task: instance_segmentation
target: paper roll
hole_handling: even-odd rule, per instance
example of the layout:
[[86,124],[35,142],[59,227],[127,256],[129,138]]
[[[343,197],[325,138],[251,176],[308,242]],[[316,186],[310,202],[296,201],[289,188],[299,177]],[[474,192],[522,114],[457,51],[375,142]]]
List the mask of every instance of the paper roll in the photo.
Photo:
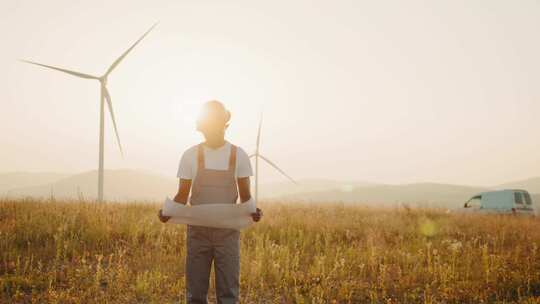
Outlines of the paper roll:
[[192,206],[177,203],[166,197],[162,210],[163,216],[172,216],[167,223],[180,224],[184,224],[220,228],[227,228],[239,230],[250,226],[253,222],[251,214],[256,212],[256,205],[253,199],[241,204],[203,204]]

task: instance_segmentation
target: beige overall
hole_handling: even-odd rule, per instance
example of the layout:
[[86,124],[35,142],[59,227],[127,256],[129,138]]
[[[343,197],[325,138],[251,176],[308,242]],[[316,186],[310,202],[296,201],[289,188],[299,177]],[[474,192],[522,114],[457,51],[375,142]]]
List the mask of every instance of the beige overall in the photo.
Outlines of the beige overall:
[[[233,229],[216,228],[188,225],[187,230],[186,284],[186,303],[207,303],[207,298],[212,261],[214,264],[217,304],[238,303],[239,287],[240,232]],[[197,173],[192,186],[192,195],[190,201],[191,205],[219,203],[226,203],[235,204],[238,197],[237,183],[235,175],[237,146],[231,145],[229,165],[227,170],[214,170],[205,168],[203,144],[199,144],[198,148]]]

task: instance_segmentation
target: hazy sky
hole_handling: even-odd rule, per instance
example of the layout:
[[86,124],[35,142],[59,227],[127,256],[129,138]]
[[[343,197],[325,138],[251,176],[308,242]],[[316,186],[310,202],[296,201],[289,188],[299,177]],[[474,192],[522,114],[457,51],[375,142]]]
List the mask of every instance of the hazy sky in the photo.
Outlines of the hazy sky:
[[[132,43],[157,20],[161,23],[122,63],[108,80],[126,155],[123,160],[115,144],[109,117],[106,121],[106,168],[139,168],[174,176],[182,151],[202,139],[194,130],[193,119],[201,102],[214,97],[224,102],[233,113],[228,139],[249,151],[253,150],[259,110],[264,106],[263,152],[296,178],[325,178],[397,183],[426,181],[486,185],[540,175],[540,37],[540,1],[500,1],[397,1],[60,1],[0,0],[0,84],[0,171],[46,171],[77,172],[97,169],[99,90],[98,81],[80,79],[15,61],[22,58],[99,75]],[[277,180],[281,177],[266,167],[262,172],[266,180]]]

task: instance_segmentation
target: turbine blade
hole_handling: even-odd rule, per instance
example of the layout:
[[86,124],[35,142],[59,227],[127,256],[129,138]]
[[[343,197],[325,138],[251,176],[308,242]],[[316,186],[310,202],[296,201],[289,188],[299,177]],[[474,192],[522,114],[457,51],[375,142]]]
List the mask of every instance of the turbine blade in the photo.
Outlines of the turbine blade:
[[283,175],[293,182],[293,183],[298,184],[296,181],[287,174],[280,168],[275,164],[267,158],[262,155],[259,154],[259,157],[265,161],[270,165],[273,167]]
[[38,63],[30,61],[24,60],[19,60],[22,62],[43,67],[46,68],[55,70],[69,74],[78,77],[88,79],[99,79],[98,77],[87,74],[82,73],[65,69],[48,65]]
[[107,102],[109,111],[111,115],[112,120],[115,133],[117,141],[122,157],[124,156],[123,150],[120,139],[117,126],[115,117],[111,98],[109,93],[106,87],[104,85],[103,87],[105,98]]
[[109,68],[105,74],[105,76],[109,75],[118,65],[128,54],[135,46],[139,44],[139,42],[143,40],[155,27],[158,23],[155,23],[152,27],[143,34],[133,45],[124,52],[121,56],[117,58]]

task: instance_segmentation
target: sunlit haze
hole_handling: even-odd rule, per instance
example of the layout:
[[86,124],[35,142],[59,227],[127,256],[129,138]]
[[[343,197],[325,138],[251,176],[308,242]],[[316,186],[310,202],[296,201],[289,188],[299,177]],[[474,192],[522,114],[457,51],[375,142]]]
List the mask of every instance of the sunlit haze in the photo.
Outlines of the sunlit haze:
[[[26,59],[96,75],[103,74],[111,63],[155,22],[160,22],[111,75],[108,83],[125,152],[123,159],[116,145],[111,120],[106,116],[105,169],[126,168],[143,169],[174,177],[182,151],[203,139],[194,129],[200,104],[213,98],[222,101],[233,114],[227,138],[249,152],[254,149],[259,115],[264,110],[262,152],[298,179],[319,178],[389,183],[430,182],[489,185],[540,175],[540,55],[540,3],[536,1],[452,1],[60,1],[1,0],[0,5],[0,31],[3,41],[0,50],[0,107],[0,172],[17,171],[79,172],[98,169],[99,85],[96,80],[85,80],[23,63],[17,59]],[[262,181],[282,180],[279,174],[263,166]]]

